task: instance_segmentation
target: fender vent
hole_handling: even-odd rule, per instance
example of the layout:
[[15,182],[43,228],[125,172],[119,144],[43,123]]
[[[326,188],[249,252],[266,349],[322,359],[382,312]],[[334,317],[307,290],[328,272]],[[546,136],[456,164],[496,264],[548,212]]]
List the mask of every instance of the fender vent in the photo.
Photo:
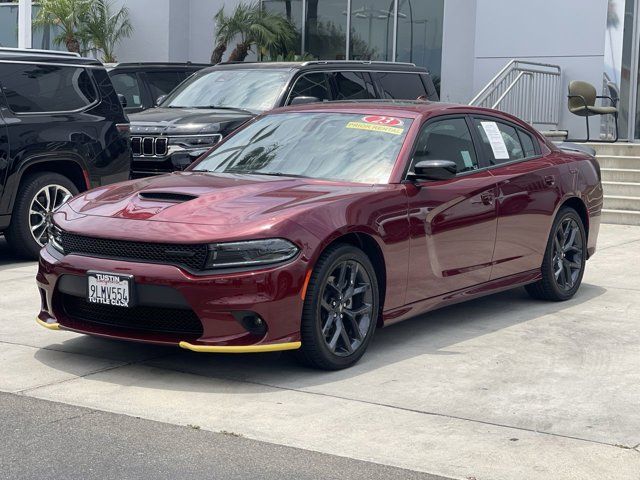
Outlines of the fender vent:
[[198,196],[194,195],[185,194],[168,192],[142,192],[137,195],[144,200],[153,200],[169,202],[181,203],[189,201],[198,198]]

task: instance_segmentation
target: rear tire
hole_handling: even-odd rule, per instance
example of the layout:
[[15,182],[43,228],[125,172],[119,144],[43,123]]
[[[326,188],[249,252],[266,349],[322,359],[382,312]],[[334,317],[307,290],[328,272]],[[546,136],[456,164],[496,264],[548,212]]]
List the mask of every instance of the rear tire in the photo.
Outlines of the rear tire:
[[50,172],[42,172],[30,175],[23,179],[19,188],[14,206],[10,225],[6,233],[7,242],[14,252],[20,256],[37,260],[40,249],[48,240],[46,229],[51,213],[72,196],[77,194],[78,190],[71,180],[59,174]]
[[554,220],[544,255],[541,269],[542,277],[538,282],[524,286],[531,297],[551,301],[564,301],[573,297],[579,288],[585,269],[587,248],[585,228],[581,218],[575,210],[569,207],[562,207]]
[[301,333],[302,347],[294,353],[300,362],[311,367],[328,370],[337,370],[352,366],[363,356],[375,332],[379,308],[379,291],[375,270],[366,254],[356,247],[346,244],[339,244],[330,247],[322,254],[313,271],[307,288],[301,323]]

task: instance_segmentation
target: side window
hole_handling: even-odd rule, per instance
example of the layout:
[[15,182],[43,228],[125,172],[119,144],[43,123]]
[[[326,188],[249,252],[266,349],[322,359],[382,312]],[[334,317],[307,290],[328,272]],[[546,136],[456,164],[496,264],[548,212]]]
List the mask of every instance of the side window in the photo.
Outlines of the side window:
[[130,73],[122,73],[120,74],[116,74],[111,77],[112,82],[115,89],[118,94],[122,94],[126,98],[127,104],[127,108],[135,108],[142,107],[142,100],[137,75]]
[[478,169],[478,162],[470,131],[464,118],[453,118],[432,122],[424,127],[417,140],[413,163],[424,160],[449,160],[456,163],[458,173]]
[[337,100],[366,99],[376,98],[375,92],[372,84],[369,80],[368,75],[360,72],[335,72],[334,77],[337,89]]
[[164,72],[157,71],[151,72],[152,71],[144,73],[146,78],[151,92],[152,98],[154,102],[160,96],[169,94],[185,77],[179,72],[174,71]]
[[520,140],[523,150],[525,158],[533,157],[537,155],[531,135],[530,135],[522,130],[518,130]]
[[496,165],[507,162],[525,158],[525,154],[516,129],[506,124],[486,119],[473,119],[477,130],[481,138],[485,155],[489,161],[490,165]]
[[421,79],[418,73],[379,72],[374,74],[383,92],[383,98],[413,100],[420,98],[427,98],[427,92]]
[[304,96],[316,97],[321,101],[327,101],[331,100],[331,94],[327,76],[324,72],[317,72],[303,75],[297,79],[291,91],[289,102],[295,97]]
[[96,101],[97,95],[93,82],[88,72],[83,67],[72,67],[47,65],[3,64],[0,74],[0,84],[4,93],[10,109],[16,113],[70,111],[80,109],[89,105]]

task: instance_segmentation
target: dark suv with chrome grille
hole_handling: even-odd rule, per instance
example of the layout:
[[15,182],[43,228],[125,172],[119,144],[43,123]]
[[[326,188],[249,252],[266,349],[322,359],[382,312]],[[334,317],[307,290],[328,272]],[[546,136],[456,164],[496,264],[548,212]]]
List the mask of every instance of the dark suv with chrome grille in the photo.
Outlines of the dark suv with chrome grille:
[[134,178],[182,170],[233,130],[258,114],[283,105],[340,100],[392,99],[420,99],[438,101],[438,96],[430,75],[426,70],[413,64],[367,61],[308,61],[310,62],[238,63],[221,64],[198,71],[159,103],[158,107],[131,115],[132,146],[134,157],[132,172]]
[[52,212],[72,196],[84,190],[127,179],[130,171],[129,123],[106,71],[100,62],[65,52],[40,51],[0,48],[0,229],[15,252],[25,257],[36,258],[40,249],[48,240],[48,227]]

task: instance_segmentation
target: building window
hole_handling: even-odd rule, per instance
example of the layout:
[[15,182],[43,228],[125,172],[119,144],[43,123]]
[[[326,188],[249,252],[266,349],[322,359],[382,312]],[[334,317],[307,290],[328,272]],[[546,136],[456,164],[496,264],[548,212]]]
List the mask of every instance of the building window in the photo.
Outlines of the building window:
[[375,60],[392,61],[394,22],[394,0],[352,0],[351,15],[350,60]]
[[440,77],[441,65],[444,7],[444,0],[398,0],[398,20],[396,57],[397,61],[414,63],[425,67],[436,77]]
[[294,49],[289,53],[299,55],[302,53],[302,25],[303,21],[302,17],[303,5],[303,0],[262,0],[262,8],[271,13],[278,13],[286,18],[296,27],[297,37],[292,43]]
[[307,0],[305,34],[305,46],[308,53],[318,59],[337,60],[344,60],[346,56],[347,14],[347,0]]

